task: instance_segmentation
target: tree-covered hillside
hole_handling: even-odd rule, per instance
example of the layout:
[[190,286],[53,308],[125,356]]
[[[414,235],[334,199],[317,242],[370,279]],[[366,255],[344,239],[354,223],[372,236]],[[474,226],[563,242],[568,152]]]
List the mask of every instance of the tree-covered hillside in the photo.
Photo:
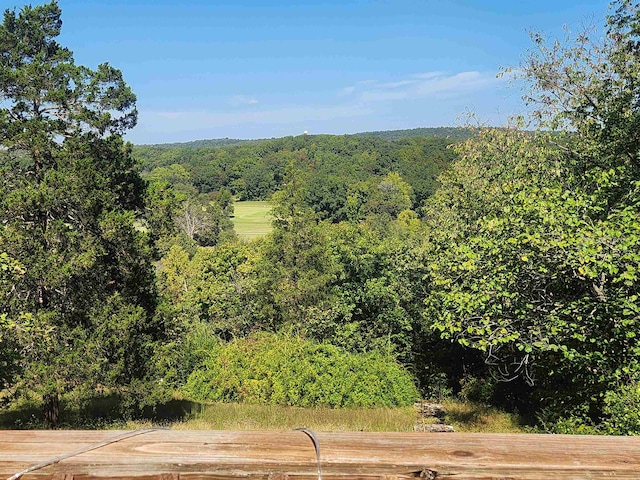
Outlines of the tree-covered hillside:
[[395,140],[407,138],[422,137],[437,137],[446,138],[453,141],[468,140],[473,134],[473,129],[464,127],[422,127],[420,128],[398,130],[392,130],[365,132],[354,134],[357,136],[373,136],[389,140]]
[[142,145],[145,147],[172,148],[176,147],[181,148],[200,148],[215,147],[235,145],[239,145],[245,143],[255,142],[261,140],[234,139],[233,138],[221,138],[217,139],[206,139],[183,142]]
[[[383,138],[387,140],[394,140],[406,138],[421,137],[437,137],[446,138],[452,140],[466,140],[472,136],[473,130],[469,128],[461,127],[422,127],[412,129],[363,132],[343,136],[371,136]],[[143,147],[174,148],[202,148],[227,146],[258,142],[268,141],[270,139],[246,139],[224,138],[216,138],[214,139],[206,139],[183,142],[139,145]]]
[[305,201],[317,212],[336,221],[346,219],[349,214],[349,208],[358,210],[386,175],[397,172],[411,187],[410,197],[412,205],[419,207],[435,188],[437,175],[454,159],[454,152],[448,147],[453,142],[449,139],[436,137],[405,138],[391,141],[372,136],[303,135],[255,142],[234,146],[202,148],[153,146],[139,146],[134,148],[134,156],[141,162],[143,174],[148,180],[168,182],[174,186],[187,183],[193,185],[199,193],[206,194],[218,191],[222,188],[229,190],[238,200],[264,200],[283,187],[287,171],[293,168],[298,172],[299,181],[305,181]]

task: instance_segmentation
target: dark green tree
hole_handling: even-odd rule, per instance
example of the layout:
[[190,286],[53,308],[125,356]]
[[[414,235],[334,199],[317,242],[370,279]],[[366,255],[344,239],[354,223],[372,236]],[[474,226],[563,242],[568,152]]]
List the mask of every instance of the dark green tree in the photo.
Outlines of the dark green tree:
[[[121,387],[145,377],[145,366],[153,342],[161,333],[151,322],[155,304],[151,251],[147,237],[133,227],[136,214],[143,206],[145,189],[128,146],[120,135],[136,124],[135,96],[123,80],[121,72],[105,63],[94,70],[75,64],[71,51],[56,42],[61,28],[61,10],[55,1],[45,5],[5,11],[0,30],[0,143],[4,152],[0,169],[0,249],[24,266],[24,272],[8,290],[2,288],[3,310],[10,318],[22,313],[29,314],[35,327],[51,332],[46,345],[37,345],[25,351],[22,359],[21,386],[40,391],[54,407],[60,394],[73,389],[93,393],[99,388]],[[49,410],[49,420],[55,424],[54,412]]]

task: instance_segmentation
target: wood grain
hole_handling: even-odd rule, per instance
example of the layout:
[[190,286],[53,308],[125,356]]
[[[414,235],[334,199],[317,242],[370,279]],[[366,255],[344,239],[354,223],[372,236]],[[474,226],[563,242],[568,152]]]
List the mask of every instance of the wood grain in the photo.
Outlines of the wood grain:
[[[323,479],[375,480],[426,479],[576,479],[595,478],[640,479],[640,437],[612,437],[504,434],[316,432],[320,447]],[[140,480],[177,479],[317,480],[317,463],[313,442],[301,431],[153,431],[119,441],[24,475],[24,479],[57,479],[74,480],[135,478]],[[0,479],[5,479],[33,464],[101,442],[124,433],[115,431],[0,431]]]

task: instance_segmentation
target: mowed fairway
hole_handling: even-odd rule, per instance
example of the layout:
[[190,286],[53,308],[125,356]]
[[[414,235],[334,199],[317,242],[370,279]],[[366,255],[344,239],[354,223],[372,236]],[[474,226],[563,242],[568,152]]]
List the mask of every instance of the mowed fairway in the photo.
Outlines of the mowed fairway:
[[251,239],[263,236],[272,230],[271,222],[272,220],[270,213],[272,207],[268,202],[262,201],[242,201],[234,203],[234,216],[232,219],[236,233],[242,239]]

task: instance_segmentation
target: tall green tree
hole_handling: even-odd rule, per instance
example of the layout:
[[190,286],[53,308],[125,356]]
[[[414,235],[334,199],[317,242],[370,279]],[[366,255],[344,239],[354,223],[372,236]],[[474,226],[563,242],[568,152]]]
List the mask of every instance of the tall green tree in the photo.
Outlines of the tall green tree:
[[430,268],[431,292],[427,301],[426,318],[443,336],[482,352],[503,380],[524,379],[534,388],[530,392],[554,419],[564,416],[599,421],[607,394],[633,382],[640,372],[640,305],[638,298],[640,287],[640,173],[638,160],[637,121],[640,117],[640,85],[637,81],[640,34],[640,5],[625,0],[614,3],[603,40],[580,35],[568,43],[554,42],[549,46],[543,38],[534,34],[535,48],[521,70],[531,85],[525,99],[533,103],[540,128],[537,132],[487,130],[460,147],[460,159],[442,179],[442,187],[426,210],[434,245]]
[[24,272],[9,289],[2,292],[3,309],[10,316],[22,312],[30,314],[36,327],[52,331],[47,347],[29,349],[22,359],[21,385],[39,390],[55,403],[61,393],[78,388],[92,393],[97,387],[125,385],[145,375],[144,360],[148,355],[151,343],[161,333],[151,322],[155,304],[150,248],[146,236],[134,228],[135,215],[144,204],[144,186],[131,155],[131,147],[123,141],[121,134],[136,124],[135,96],[124,81],[121,72],[105,63],[94,70],[75,64],[71,51],[56,42],[61,29],[61,10],[56,2],[39,6],[5,11],[0,31],[0,93],[3,98],[0,110],[0,144],[4,152],[0,166],[0,249],[24,266]]

